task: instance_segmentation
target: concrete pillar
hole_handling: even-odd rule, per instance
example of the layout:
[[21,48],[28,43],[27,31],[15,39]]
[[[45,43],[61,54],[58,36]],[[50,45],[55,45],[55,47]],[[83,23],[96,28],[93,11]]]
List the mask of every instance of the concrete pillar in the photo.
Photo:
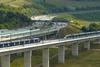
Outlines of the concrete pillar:
[[85,42],[84,47],[85,48],[89,50],[90,48],[90,41],[86,41],[88,42]]
[[73,44],[72,47],[72,56],[78,56],[78,44]]
[[58,51],[58,62],[60,63],[64,63],[65,61],[65,46],[59,46]]
[[43,48],[43,67],[49,67],[49,48],[45,48],[44,50]]
[[1,67],[10,67],[10,54],[2,56],[1,57]]
[[31,61],[32,51],[28,51],[24,52],[24,67],[31,67]]

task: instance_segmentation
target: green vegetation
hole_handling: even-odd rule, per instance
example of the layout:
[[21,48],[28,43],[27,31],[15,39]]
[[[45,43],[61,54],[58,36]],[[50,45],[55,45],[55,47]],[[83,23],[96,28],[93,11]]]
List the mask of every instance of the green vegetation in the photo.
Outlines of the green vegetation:
[[71,24],[66,27],[60,30],[60,37],[62,37],[62,39],[65,35],[75,33],[79,33],[81,31],[79,30],[81,29],[77,28]]
[[[44,14],[57,13],[66,12],[73,11],[71,12],[75,11],[86,10],[94,9],[92,10],[96,9],[100,9],[99,7],[100,7],[99,1],[100,3],[100,1],[96,0],[95,1],[89,0],[91,1],[76,0],[0,0],[0,15],[2,15],[0,18],[0,28],[13,28],[14,26],[18,27],[22,26],[22,23],[25,23],[25,25],[23,24],[24,26],[28,25],[26,24],[30,22],[28,21],[31,16],[36,15]],[[73,18],[74,16],[78,18],[79,17],[81,16],[79,15],[74,15]],[[7,15],[10,14],[12,14],[10,15],[14,18],[11,18]],[[25,19],[27,18],[27,20],[23,20]],[[96,13],[95,17],[97,15]],[[99,21],[99,18],[98,19]],[[11,20],[8,20],[9,19]]]
[[74,14],[72,15],[76,17],[76,19],[84,20],[92,22],[100,22],[100,12],[91,12],[93,13],[88,13],[78,14]]
[[[99,9],[99,7],[100,5],[98,5],[100,1],[86,1],[82,0],[84,1],[80,0],[82,1],[76,0],[78,1],[74,0],[73,1],[71,0],[49,0],[51,1],[46,0],[48,1],[46,2],[57,6],[58,8],[58,5],[61,10],[59,11],[73,11],[77,10],[75,11],[80,10],[86,10],[95,9]],[[60,10],[55,10],[58,11]],[[97,2],[98,2],[98,3],[97,4]],[[65,6],[65,4],[66,4],[66,5]],[[57,8],[56,7],[56,9],[57,9]]]
[[91,13],[86,13],[80,14],[82,13],[76,14],[77,13],[73,14],[70,14],[66,13],[58,14],[56,18],[56,19],[60,19],[59,18],[64,20],[68,20],[69,21],[71,26],[72,26],[76,29],[78,29],[82,31],[82,32],[95,31],[100,30],[100,21],[99,16],[100,18],[100,12],[93,12]]
[[[0,23],[0,29],[4,28],[8,28],[9,29],[14,28],[12,29],[22,27],[30,25],[31,20],[26,16],[17,12],[15,12],[7,11],[7,12],[3,10],[1,10],[0,13],[0,20],[1,18]],[[24,24],[23,25],[23,23],[24,23]]]
[[84,26],[80,29],[84,32],[90,32],[88,31],[92,32],[90,31],[96,31],[100,30],[100,23],[91,23],[91,25],[90,23],[88,27]]
[[57,12],[63,12],[70,11],[79,10],[83,10],[90,9],[88,10],[93,9],[99,9],[100,5],[99,3],[100,1],[95,0],[95,1],[90,0],[92,1],[81,1],[83,0],[79,1],[73,0],[74,1],[70,0],[17,0],[19,1],[15,0],[1,0],[0,3],[1,7],[4,7],[2,9],[10,10],[19,12],[29,16],[31,16],[35,14],[42,14],[48,12],[46,13],[50,12],[54,12],[52,13]]

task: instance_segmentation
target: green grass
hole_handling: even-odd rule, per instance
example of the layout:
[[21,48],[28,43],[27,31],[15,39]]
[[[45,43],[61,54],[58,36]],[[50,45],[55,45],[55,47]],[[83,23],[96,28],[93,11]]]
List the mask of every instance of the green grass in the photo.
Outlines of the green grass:
[[82,53],[81,53],[79,57],[77,58],[67,58],[65,64],[59,64],[53,67],[67,67],[65,66],[70,67],[100,67],[100,52],[94,51],[87,51]]

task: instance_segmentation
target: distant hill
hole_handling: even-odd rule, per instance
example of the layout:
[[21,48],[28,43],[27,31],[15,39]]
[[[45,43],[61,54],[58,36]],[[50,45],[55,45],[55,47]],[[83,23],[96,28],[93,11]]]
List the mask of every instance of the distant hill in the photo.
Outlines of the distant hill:
[[[23,21],[26,25],[28,22],[29,22],[29,18],[34,15],[46,14],[55,13],[68,12],[73,11],[71,12],[75,11],[92,10],[96,10],[100,9],[100,0],[0,0],[0,15],[2,15],[0,18],[0,28],[7,28],[12,27],[13,24],[18,25],[20,25],[20,22],[22,25]],[[7,15],[12,14],[12,18],[8,18],[10,17]],[[28,21],[27,23],[27,20],[23,20],[26,18],[28,19]],[[20,18],[20,16],[22,17],[23,15],[23,18]],[[1,21],[4,20],[6,21]],[[8,20],[9,19],[11,20]],[[12,26],[9,26],[10,25]]]
[[35,15],[48,13],[59,12],[73,11],[78,10],[85,10],[96,9],[100,9],[100,0],[0,0],[0,8],[3,8],[1,9],[0,10],[4,9],[2,10],[9,10],[22,13],[29,16]]

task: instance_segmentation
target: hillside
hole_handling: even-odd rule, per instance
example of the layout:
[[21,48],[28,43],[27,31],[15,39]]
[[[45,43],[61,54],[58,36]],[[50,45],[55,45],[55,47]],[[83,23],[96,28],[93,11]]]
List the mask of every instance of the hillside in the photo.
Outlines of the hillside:
[[[31,22],[29,19],[31,16],[36,15],[46,14],[57,13],[70,12],[71,10],[71,12],[75,11],[79,11],[92,10],[99,10],[100,8],[100,3],[99,5],[100,1],[98,0],[94,0],[96,1],[90,0],[84,0],[86,1],[82,0],[0,0],[0,16],[1,14],[0,21],[0,29],[5,28],[10,28],[14,27],[13,25],[17,26],[16,25],[18,26],[16,27],[20,27],[22,23],[25,23],[26,25],[23,24],[23,26],[25,26]],[[11,15],[11,19],[9,16],[7,15]],[[77,16],[77,17],[79,16],[75,15],[73,16]],[[22,17],[24,18],[20,18],[20,16]],[[25,19],[26,17],[27,19],[27,20]],[[18,13],[18,17],[17,15]],[[9,19],[11,20],[8,20]]]
[[80,0],[75,1],[77,0],[0,0],[0,5],[2,9],[0,9],[0,10],[4,9],[5,10],[11,10],[16,12],[16,11],[24,14],[30,16],[40,14],[44,14],[50,12],[50,13],[55,12],[63,12],[70,11],[81,10],[85,10],[88,9],[86,10],[95,9],[100,9],[100,3],[99,5],[100,1],[98,0],[94,0],[96,1],[90,0],[89,1],[87,0],[88,1]]

